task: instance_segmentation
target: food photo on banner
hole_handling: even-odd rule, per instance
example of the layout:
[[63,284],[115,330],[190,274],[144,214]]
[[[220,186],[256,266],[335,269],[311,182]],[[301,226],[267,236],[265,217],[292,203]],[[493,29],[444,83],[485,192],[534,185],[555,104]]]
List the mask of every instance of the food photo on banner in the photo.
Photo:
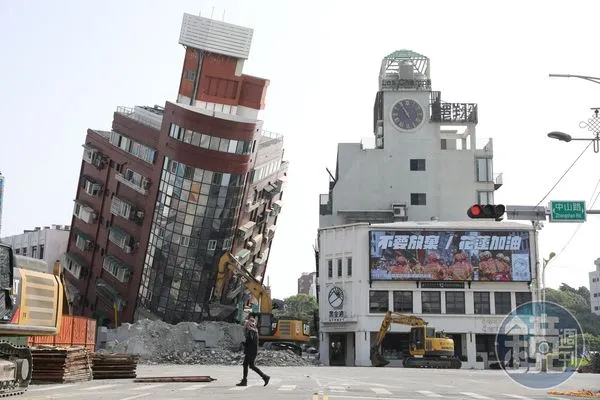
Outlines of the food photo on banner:
[[429,280],[531,282],[530,237],[528,231],[429,231],[412,230],[408,231],[370,231],[370,280]]

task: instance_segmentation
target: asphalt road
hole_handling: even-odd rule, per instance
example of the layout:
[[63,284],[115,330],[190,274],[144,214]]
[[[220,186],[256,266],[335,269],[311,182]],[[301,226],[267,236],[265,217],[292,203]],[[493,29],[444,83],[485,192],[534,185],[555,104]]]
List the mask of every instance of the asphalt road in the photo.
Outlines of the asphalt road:
[[[569,397],[547,395],[545,390],[531,390],[514,383],[501,371],[444,370],[356,367],[261,367],[271,378],[269,385],[264,388],[262,380],[250,370],[248,387],[235,387],[241,377],[241,367],[217,366],[145,366],[139,365],[137,377],[160,376],[208,375],[218,380],[208,383],[134,383],[131,379],[117,380],[97,380],[74,384],[31,385],[27,393],[13,399],[42,400],[59,399],[104,400],[155,400],[160,399],[177,400],[207,398],[212,400],[225,399],[253,399],[268,400],[272,399],[349,400],[379,400],[465,399],[469,400],[536,399],[564,399]],[[555,390],[600,389],[599,375],[587,374],[575,374],[571,379]]]

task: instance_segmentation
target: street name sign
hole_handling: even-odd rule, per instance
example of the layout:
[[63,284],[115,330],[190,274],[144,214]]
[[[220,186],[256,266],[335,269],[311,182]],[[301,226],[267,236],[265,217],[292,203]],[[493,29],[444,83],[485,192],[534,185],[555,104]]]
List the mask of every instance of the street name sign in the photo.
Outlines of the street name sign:
[[550,222],[563,222],[578,223],[586,221],[586,206],[585,201],[550,201],[549,204],[550,218]]
[[529,206],[511,205],[507,205],[506,208],[507,220],[516,220],[539,221],[546,221],[546,207],[542,206]]

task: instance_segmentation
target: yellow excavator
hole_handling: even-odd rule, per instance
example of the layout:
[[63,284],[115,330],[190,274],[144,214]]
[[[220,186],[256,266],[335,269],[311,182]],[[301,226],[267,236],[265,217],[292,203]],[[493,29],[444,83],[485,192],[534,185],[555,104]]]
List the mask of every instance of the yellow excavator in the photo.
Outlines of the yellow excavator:
[[25,393],[32,377],[32,355],[28,342],[29,336],[54,336],[60,333],[62,316],[66,306],[64,286],[60,276],[16,267],[16,263],[12,248],[0,243],[0,398]]
[[409,354],[405,354],[402,365],[406,368],[425,368],[458,369],[462,366],[460,359],[456,357],[455,352],[454,340],[448,337],[442,332],[436,332],[435,328],[429,327],[426,321],[416,316],[395,313],[388,311],[384,317],[375,343],[371,349],[371,360],[372,366],[378,367],[382,367],[390,363],[383,356],[381,350],[381,345],[390,328],[392,323],[396,323],[411,326],[409,337]]
[[267,288],[250,273],[244,267],[229,251],[224,253],[219,262],[218,271],[213,293],[213,297],[218,300],[222,297],[227,276],[230,272],[241,279],[245,286],[256,299],[259,303],[259,313],[251,313],[250,315],[257,317],[257,325],[259,333],[259,342],[261,345],[272,342],[276,342],[292,349],[298,352],[300,351],[300,345],[308,343],[310,339],[310,325],[301,320],[290,318],[281,318],[277,319],[272,313],[273,307],[273,302]]

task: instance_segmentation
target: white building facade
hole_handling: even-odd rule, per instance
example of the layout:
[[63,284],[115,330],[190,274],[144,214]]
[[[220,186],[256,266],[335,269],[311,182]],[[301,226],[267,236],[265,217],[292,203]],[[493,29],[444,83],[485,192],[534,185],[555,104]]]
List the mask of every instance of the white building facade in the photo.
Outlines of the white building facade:
[[596,315],[600,315],[600,258],[594,261],[595,267],[596,265],[596,270],[589,273],[590,295],[591,312],[595,313]]
[[69,238],[70,225],[53,225],[51,226],[37,227],[32,230],[25,230],[22,234],[10,236],[2,238],[2,242],[12,246],[16,256],[22,256],[45,261],[47,266],[47,272],[52,272],[55,261],[62,261],[63,256],[66,251]]
[[[318,255],[318,293],[320,317],[321,361],[328,365],[370,365],[370,348],[386,310],[419,315],[427,308],[426,319],[433,327],[444,330],[454,338],[457,355],[463,358],[463,367],[486,368],[495,360],[494,338],[504,317],[519,305],[535,299],[539,285],[536,279],[537,262],[535,233],[530,226],[473,221],[468,218],[467,211],[473,204],[494,204],[494,192],[502,186],[502,176],[493,172],[493,139],[479,140],[476,135],[477,105],[473,103],[450,103],[442,101],[441,93],[431,89],[429,58],[408,50],[399,50],[385,57],[382,62],[374,108],[374,124],[375,148],[368,148],[359,143],[339,143],[336,170],[330,173],[329,192],[320,196]],[[513,282],[509,280],[480,282],[477,277],[453,277],[417,279],[372,280],[369,271],[369,231],[379,223],[384,230],[410,227],[410,222],[419,223],[412,228],[454,229],[457,235],[485,235],[482,230],[512,229],[525,230],[531,237],[527,242],[529,258],[520,253],[518,259],[527,258],[530,271],[526,282]],[[398,365],[408,346],[408,327],[394,326],[383,345],[385,357]],[[469,254],[476,259],[457,261],[453,259],[459,252],[452,255],[445,252],[446,266],[467,261],[477,270],[479,253]],[[423,267],[429,261],[421,250],[403,261]],[[510,255],[492,251],[492,255],[503,263]],[[332,306],[331,301],[344,304]]]
[[[507,314],[520,305],[538,299],[538,293],[531,284],[536,280],[537,239],[536,233],[531,226],[513,223],[491,222],[444,222],[429,221],[383,224],[360,223],[319,229],[319,276],[320,358],[325,365],[370,366],[370,348],[374,344],[385,312],[390,311],[419,316],[439,331],[443,329],[455,342],[455,354],[463,360],[463,368],[485,369],[497,361],[495,345],[496,336]],[[442,268],[450,271],[457,265],[452,256],[462,251],[458,243],[466,237],[491,237],[504,238],[499,251],[498,246],[490,252],[495,256],[500,253],[510,258],[511,271],[504,281],[485,280],[481,251],[465,251],[468,255],[477,259],[472,265],[475,272],[464,281],[446,277],[439,280],[423,275],[389,279],[391,275],[380,269],[381,253],[398,246],[391,245],[386,249],[382,243],[391,243],[386,236],[438,237],[438,244],[426,251],[428,238],[412,250],[421,266],[426,269],[432,250],[447,261]],[[409,326],[393,324],[382,346],[384,357],[394,365],[401,365],[402,353],[407,351]],[[447,238],[453,238],[453,246],[447,246]],[[509,250],[509,238],[514,242],[513,250]],[[449,250],[444,258],[444,247]]]

